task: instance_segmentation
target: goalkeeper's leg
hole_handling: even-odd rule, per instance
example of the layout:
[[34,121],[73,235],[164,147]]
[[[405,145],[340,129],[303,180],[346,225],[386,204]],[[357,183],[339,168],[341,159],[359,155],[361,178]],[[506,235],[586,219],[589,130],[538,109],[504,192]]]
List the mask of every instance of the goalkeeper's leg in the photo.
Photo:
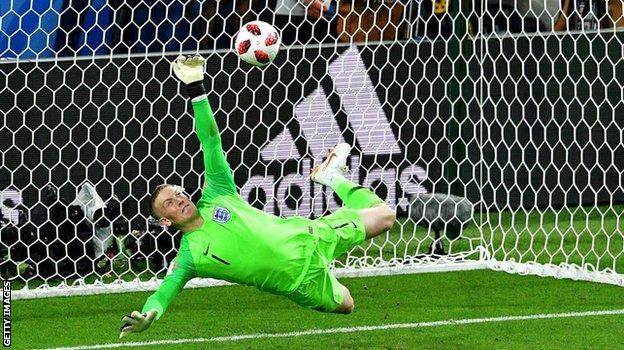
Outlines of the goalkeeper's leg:
[[385,202],[374,193],[368,189],[352,182],[346,179],[343,175],[347,169],[346,164],[346,160],[350,153],[350,145],[342,143],[329,151],[327,158],[322,164],[314,168],[311,174],[311,179],[318,183],[331,187],[348,208],[359,209],[358,213],[364,225],[366,233],[366,239],[369,239],[389,230],[392,226],[396,218],[395,212],[385,204]]

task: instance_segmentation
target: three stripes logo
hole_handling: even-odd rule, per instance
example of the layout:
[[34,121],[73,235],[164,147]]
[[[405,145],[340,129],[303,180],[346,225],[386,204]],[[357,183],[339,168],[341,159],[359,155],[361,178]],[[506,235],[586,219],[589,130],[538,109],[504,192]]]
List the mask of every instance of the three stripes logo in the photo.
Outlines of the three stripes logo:
[[[263,210],[282,215],[321,215],[327,210],[332,211],[340,207],[333,196],[327,194],[320,186],[310,181],[308,176],[315,161],[322,161],[328,149],[343,141],[358,147],[350,158],[351,180],[373,187],[382,183],[386,188],[386,201],[391,205],[406,206],[409,194],[427,192],[421,184],[426,178],[426,171],[417,165],[409,165],[399,170],[397,166],[390,165],[382,167],[378,164],[362,164],[364,160],[374,163],[381,157],[392,159],[403,159],[403,152],[389,122],[363,60],[356,47],[348,49],[328,65],[327,74],[331,79],[334,93],[339,97],[339,113],[330,104],[330,100],[321,84],[313,91],[296,104],[294,108],[294,117],[300,128],[299,138],[303,136],[307,145],[307,152],[302,154],[295,143],[295,139],[290,128],[286,127],[275,137],[262,147],[260,151],[262,160],[268,163],[275,161],[282,163],[295,160],[299,163],[298,173],[283,174],[278,178],[261,175],[251,176],[241,189],[241,195],[246,199],[253,190],[262,190],[266,198]],[[297,192],[301,194],[296,206],[288,205],[287,200],[294,187],[298,188]],[[340,115],[347,116],[346,122],[340,123],[338,119]]]

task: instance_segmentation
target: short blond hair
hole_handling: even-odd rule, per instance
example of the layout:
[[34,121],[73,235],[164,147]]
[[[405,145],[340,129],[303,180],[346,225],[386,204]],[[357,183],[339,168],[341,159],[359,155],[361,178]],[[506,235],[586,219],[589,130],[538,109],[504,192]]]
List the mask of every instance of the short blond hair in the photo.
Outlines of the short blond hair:
[[161,216],[155,213],[155,209],[154,204],[155,206],[155,200],[163,189],[167,187],[173,185],[167,184],[161,184],[156,187],[152,193],[150,198],[149,205],[149,212],[152,217],[157,220],[160,220]]

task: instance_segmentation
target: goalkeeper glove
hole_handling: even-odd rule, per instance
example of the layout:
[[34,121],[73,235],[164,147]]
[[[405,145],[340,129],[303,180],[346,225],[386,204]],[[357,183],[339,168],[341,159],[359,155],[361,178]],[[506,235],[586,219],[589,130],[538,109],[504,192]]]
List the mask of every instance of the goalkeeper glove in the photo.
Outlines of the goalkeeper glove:
[[191,99],[205,94],[205,90],[203,86],[204,67],[205,59],[198,55],[190,57],[179,56],[172,64],[173,71],[177,78],[186,84],[188,93]]
[[157,310],[151,310],[146,313],[142,314],[137,311],[133,311],[131,315],[127,315],[122,318],[122,322],[124,322],[120,329],[121,332],[119,338],[121,338],[131,333],[136,333],[141,332],[149,328],[152,323],[157,315]]

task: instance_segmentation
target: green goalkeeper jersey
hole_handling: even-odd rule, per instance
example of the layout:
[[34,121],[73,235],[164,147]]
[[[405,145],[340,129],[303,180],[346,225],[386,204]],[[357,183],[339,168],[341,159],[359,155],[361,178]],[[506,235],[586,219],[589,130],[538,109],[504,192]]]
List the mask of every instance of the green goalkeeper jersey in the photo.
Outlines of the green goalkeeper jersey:
[[196,131],[203,150],[205,173],[205,182],[197,208],[205,223],[198,229],[184,234],[181,240],[179,251],[167,275],[157,291],[148,298],[143,308],[143,312],[156,309],[160,318],[172,300],[190,279],[196,277],[208,277],[241,284],[252,285],[262,290],[278,294],[284,294],[294,291],[302,281],[307,270],[318,239],[315,233],[313,221],[302,217],[281,218],[261,211],[251,206],[239,195],[233,180],[233,175],[223,153],[219,131],[206,96],[193,100]]

